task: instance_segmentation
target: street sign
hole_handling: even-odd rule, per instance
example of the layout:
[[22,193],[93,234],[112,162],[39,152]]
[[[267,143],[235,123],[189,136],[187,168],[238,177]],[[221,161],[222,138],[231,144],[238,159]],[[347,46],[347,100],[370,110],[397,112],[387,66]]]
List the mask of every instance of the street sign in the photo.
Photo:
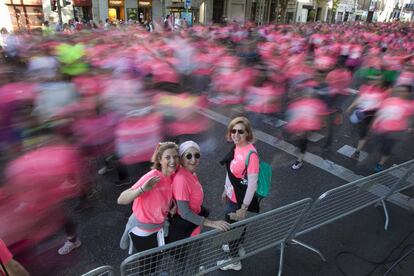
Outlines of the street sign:
[[191,0],[185,0],[185,9],[190,9],[191,7]]

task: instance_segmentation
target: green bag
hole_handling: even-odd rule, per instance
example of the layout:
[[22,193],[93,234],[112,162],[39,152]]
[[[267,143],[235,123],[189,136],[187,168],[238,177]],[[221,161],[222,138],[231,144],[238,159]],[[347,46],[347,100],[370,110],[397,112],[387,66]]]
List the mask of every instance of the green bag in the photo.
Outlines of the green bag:
[[[272,173],[272,169],[270,165],[271,164],[265,163],[267,162],[260,161],[259,165],[258,184],[256,192],[257,197],[260,199],[264,198],[268,196],[270,192]],[[250,157],[253,153],[257,154],[257,152],[252,150],[251,150],[248,155],[246,159],[245,166],[246,164],[246,173],[248,166]]]

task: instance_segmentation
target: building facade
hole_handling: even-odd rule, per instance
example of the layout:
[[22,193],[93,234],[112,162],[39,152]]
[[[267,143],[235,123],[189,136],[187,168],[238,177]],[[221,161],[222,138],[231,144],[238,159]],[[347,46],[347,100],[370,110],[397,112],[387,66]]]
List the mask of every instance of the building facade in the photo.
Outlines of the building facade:
[[[119,20],[126,21],[130,20],[142,22],[147,21],[154,21],[161,22],[167,15],[171,15],[174,20],[184,19],[190,24],[203,24],[229,22],[234,21],[243,22],[251,20],[260,25],[280,20],[280,4],[282,0],[69,0],[60,0],[62,19],[64,23],[75,18],[105,22],[106,18],[112,21]],[[396,20],[405,21],[412,21],[414,14],[414,0],[340,0],[335,11],[333,8],[333,0],[288,0],[285,18],[285,22],[290,23],[322,22],[371,21],[379,21],[384,22]],[[58,22],[59,18],[56,8],[57,0],[2,0],[0,4],[0,28],[4,27],[9,30],[21,30],[41,28],[43,22],[47,20],[53,24]]]
[[34,29],[41,28],[44,17],[43,9],[42,4],[42,0],[5,0],[0,2],[1,23],[1,27],[4,27],[10,31],[13,30],[19,30]]

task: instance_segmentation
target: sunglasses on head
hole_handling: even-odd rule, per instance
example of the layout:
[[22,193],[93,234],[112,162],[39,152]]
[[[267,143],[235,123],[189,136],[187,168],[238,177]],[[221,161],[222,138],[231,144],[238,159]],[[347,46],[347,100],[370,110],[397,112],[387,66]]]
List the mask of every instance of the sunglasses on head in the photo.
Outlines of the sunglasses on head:
[[245,130],[239,129],[232,129],[231,132],[232,134],[236,134],[237,132],[241,135],[243,135],[245,132]]
[[195,153],[194,155],[191,153],[188,153],[185,155],[186,159],[191,160],[193,157],[194,156],[195,160],[196,159],[200,159],[201,156],[200,153]]

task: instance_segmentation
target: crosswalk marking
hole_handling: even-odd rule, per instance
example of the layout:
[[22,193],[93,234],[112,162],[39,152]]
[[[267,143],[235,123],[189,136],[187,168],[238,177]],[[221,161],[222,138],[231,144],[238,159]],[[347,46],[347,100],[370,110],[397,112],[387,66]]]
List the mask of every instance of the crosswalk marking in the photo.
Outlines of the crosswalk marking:
[[315,143],[319,141],[324,138],[324,135],[321,134],[316,132],[310,132],[312,133],[308,136],[308,140]]
[[[356,148],[353,147],[348,145],[344,145],[344,146],[340,148],[337,152],[350,158],[353,154],[355,152]],[[360,151],[360,155],[358,161],[360,162],[367,158],[368,157],[368,153],[364,151]]]
[[287,122],[279,119],[275,117],[273,117],[267,116],[263,121],[264,123],[277,128],[285,125],[286,123],[287,125]]
[[[348,182],[354,181],[364,177],[356,174],[352,171],[333,162],[311,153],[307,152],[304,158],[306,162],[342,179]],[[257,139],[289,154],[297,157],[298,148],[293,145],[283,140],[277,138],[259,130],[254,130],[254,133]],[[414,199],[409,198],[403,194],[397,193],[388,198],[389,201],[401,207],[410,211],[414,211]],[[229,118],[209,109],[201,109],[197,112],[215,121],[227,126],[231,119]],[[377,184],[375,190],[370,191],[376,194],[381,195],[386,194],[388,188]]]

